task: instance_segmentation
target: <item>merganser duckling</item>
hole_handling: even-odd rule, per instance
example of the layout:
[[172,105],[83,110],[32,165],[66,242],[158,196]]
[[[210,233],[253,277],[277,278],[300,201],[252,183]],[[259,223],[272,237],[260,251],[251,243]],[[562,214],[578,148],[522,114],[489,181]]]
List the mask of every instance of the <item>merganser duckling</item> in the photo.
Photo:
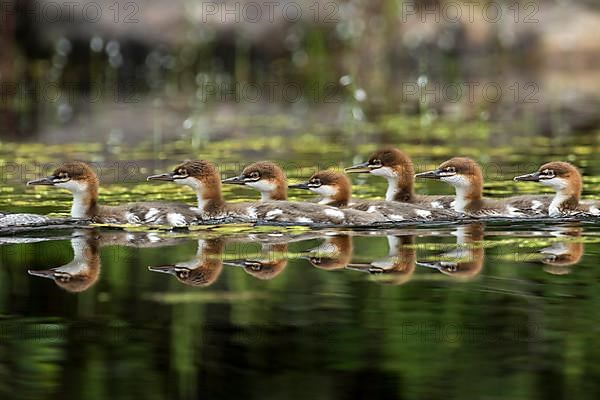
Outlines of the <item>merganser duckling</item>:
[[484,229],[483,224],[477,223],[458,228],[454,233],[457,238],[457,248],[453,251],[442,253],[439,257],[453,260],[446,260],[435,262],[417,262],[417,265],[435,269],[444,274],[463,280],[469,280],[480,274],[483,268],[485,251],[482,242],[484,235]]
[[414,246],[415,240],[414,235],[398,236],[394,236],[388,235],[387,238],[389,249],[388,257],[376,260],[370,263],[352,263],[347,266],[348,269],[369,273],[374,275],[375,282],[384,284],[399,285],[406,283],[411,279],[415,270],[416,262],[416,250]]
[[569,163],[556,161],[544,164],[536,172],[515,177],[514,181],[533,181],[553,188],[556,193],[549,204],[545,204],[542,210],[547,210],[547,216],[556,217],[583,214],[587,214],[596,216],[600,216],[600,204],[592,201],[581,202],[580,199],[582,188],[582,178],[578,169]]
[[260,280],[271,280],[283,272],[288,263],[288,259],[287,255],[288,247],[287,243],[278,243],[274,244],[262,244],[261,257],[254,259],[255,258],[232,260],[225,260],[224,263],[231,266],[242,267],[246,273]]
[[62,266],[45,270],[27,270],[30,275],[51,279],[60,287],[70,292],[77,293],[82,292],[88,289],[96,283],[99,277],[101,267],[99,249],[99,240],[94,231],[76,231],[71,240],[71,245],[73,250],[74,256],[72,261]]
[[359,210],[369,213],[374,212],[383,215],[385,221],[417,221],[448,220],[457,217],[451,210],[434,209],[407,203],[402,203],[394,201],[366,200],[362,200],[355,202],[351,202],[351,185],[350,181],[344,173],[328,170],[317,172],[305,182],[288,186],[291,188],[306,189],[322,196],[318,203],[342,208]]
[[323,243],[318,246],[311,249],[306,252],[307,256],[306,257],[310,264],[319,269],[330,270],[343,269],[350,263],[353,251],[352,239],[348,234],[334,234],[326,237]]
[[149,266],[148,270],[155,272],[173,275],[179,282],[189,286],[204,287],[212,285],[219,277],[222,271],[223,264],[222,259],[223,257],[224,243],[222,239],[217,238],[215,239],[198,240],[198,244],[196,256],[192,259],[188,261],[173,264],[158,266]]
[[287,195],[286,176],[282,169],[277,165],[271,162],[265,161],[261,161],[249,165],[245,167],[240,175],[222,180],[222,183],[229,184],[244,185],[259,191],[261,194],[261,201],[280,200],[287,200]]
[[451,204],[452,208],[457,212],[466,214],[473,217],[497,216],[502,217],[520,217],[535,214],[536,210],[524,208],[524,196],[519,196],[515,198],[495,199],[491,199],[483,197],[483,175],[480,167],[474,160],[464,157],[456,157],[442,163],[436,170],[416,174],[416,177],[441,180],[455,187],[456,197]]
[[378,150],[369,157],[368,161],[344,169],[345,173],[368,173],[372,175],[384,177],[388,182],[388,186],[385,198],[386,201],[394,201],[414,204],[431,208],[449,209],[452,201],[452,196],[426,195],[417,195],[414,191],[414,167],[410,157],[403,152],[396,148],[390,147]]
[[172,172],[148,177],[149,180],[157,180],[170,181],[189,186],[195,190],[198,198],[198,212],[201,218],[208,219],[218,219],[226,217],[231,217],[245,221],[267,223],[298,224],[327,225],[366,225],[381,222],[383,217],[376,213],[367,213],[355,210],[341,210],[334,207],[324,206],[311,203],[280,201],[282,200],[248,203],[236,203],[230,204],[224,201],[221,191],[221,181],[217,168],[211,163],[207,161],[187,161],[175,168]]
[[83,219],[90,220],[95,223],[132,224],[144,224],[178,226],[185,226],[197,220],[197,215],[190,207],[183,204],[160,202],[144,202],[128,204],[117,206],[102,206],[98,204],[98,197],[99,181],[96,174],[89,165],[82,162],[67,162],[55,170],[51,176],[27,182],[27,185],[43,185],[66,189],[72,193],[73,197],[71,212],[71,217],[75,219]]

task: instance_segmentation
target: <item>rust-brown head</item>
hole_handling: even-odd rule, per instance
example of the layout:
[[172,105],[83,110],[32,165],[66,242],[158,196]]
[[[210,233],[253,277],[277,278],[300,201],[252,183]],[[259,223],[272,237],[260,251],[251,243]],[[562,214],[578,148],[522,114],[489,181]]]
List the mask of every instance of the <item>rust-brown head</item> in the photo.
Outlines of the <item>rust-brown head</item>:
[[287,200],[287,184],[285,174],[281,168],[274,163],[267,161],[262,161],[253,163],[245,167],[240,175],[225,179],[221,182],[228,184],[233,184],[244,185],[254,189],[261,193],[261,200],[265,201],[270,200]]
[[52,186],[68,190],[72,193],[74,200],[71,212],[72,218],[88,218],[94,215],[97,204],[99,181],[95,172],[89,165],[83,162],[75,161],[65,163],[55,169],[53,173],[47,177],[27,182],[27,185],[37,185]]
[[174,168],[171,172],[149,176],[148,175],[147,180],[167,181],[182,185],[188,186],[196,191],[200,208],[205,209],[211,202],[220,203],[222,202],[220,175],[215,165],[209,161],[201,160],[192,160],[186,161]]
[[265,280],[270,280],[282,273],[288,263],[287,252],[287,243],[280,243],[278,244],[267,244],[263,245],[262,256],[256,259],[246,259],[228,260],[224,261],[225,264],[243,268],[245,272],[258,279]]
[[461,212],[468,208],[471,202],[476,202],[481,200],[483,193],[483,175],[480,167],[477,162],[469,158],[463,157],[456,157],[442,163],[437,169],[417,174],[416,177],[420,178],[437,179],[452,185],[455,189],[457,196],[457,203],[454,209]]
[[322,196],[322,200],[319,201],[320,204],[325,204],[337,207],[343,207],[348,205],[351,197],[351,183],[347,176],[343,173],[331,170],[321,171],[314,174],[305,182],[288,186],[290,188],[305,189]]
[[368,161],[344,169],[346,173],[368,173],[372,175],[384,177],[388,180],[388,190],[386,194],[386,200],[391,201],[410,201],[414,195],[413,191],[414,181],[414,168],[410,157],[398,149],[391,147],[378,150],[369,157]]
[[530,181],[537,182],[543,185],[552,187],[557,192],[567,192],[572,195],[579,197],[582,189],[582,179],[579,170],[571,164],[567,162],[553,161],[540,166],[536,172],[515,177],[514,181]]

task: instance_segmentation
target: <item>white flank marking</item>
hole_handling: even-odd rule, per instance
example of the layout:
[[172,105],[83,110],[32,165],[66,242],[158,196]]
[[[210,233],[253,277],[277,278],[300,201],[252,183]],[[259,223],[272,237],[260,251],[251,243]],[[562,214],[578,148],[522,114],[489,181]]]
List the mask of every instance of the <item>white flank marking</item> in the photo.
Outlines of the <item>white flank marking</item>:
[[389,215],[390,219],[394,220],[395,221],[400,221],[404,220],[404,217],[401,215],[396,214],[393,214]]
[[266,214],[266,219],[271,219],[277,216],[282,214],[284,212],[280,209],[276,209],[274,210],[268,211]]
[[257,218],[256,208],[252,207],[248,207],[246,210],[247,216],[251,218]]
[[372,213],[377,212],[377,207],[375,206],[371,206],[367,209],[367,213]]
[[437,209],[442,209],[443,207],[443,205],[438,201],[432,201],[434,202],[430,202],[432,203],[430,204],[432,208]]
[[140,224],[141,222],[140,218],[134,214],[130,212],[126,212],[128,213],[125,213],[125,218],[128,223],[135,224]]
[[532,202],[531,206],[533,210],[537,210],[543,207],[543,203],[537,200],[532,200]]
[[325,209],[324,211],[325,215],[326,215],[332,218],[339,219],[344,219],[345,217],[345,215],[343,211],[335,209]]
[[429,218],[431,216],[431,212],[427,210],[415,210],[416,213],[419,217],[424,218]]
[[297,219],[296,217],[296,222],[301,223],[313,223],[313,220],[309,218],[305,217],[298,217]]
[[155,208],[151,208],[145,215],[144,217],[145,221],[150,222],[155,220],[160,211],[159,210]]
[[186,225],[186,220],[185,216],[179,213],[168,213],[167,216],[167,220],[169,225],[174,226],[182,226]]

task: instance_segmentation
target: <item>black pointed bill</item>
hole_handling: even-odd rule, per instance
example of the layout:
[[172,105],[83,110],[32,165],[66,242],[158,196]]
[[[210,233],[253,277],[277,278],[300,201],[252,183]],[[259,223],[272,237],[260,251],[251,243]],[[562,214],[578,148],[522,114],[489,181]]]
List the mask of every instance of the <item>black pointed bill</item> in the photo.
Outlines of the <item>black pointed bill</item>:
[[344,172],[349,173],[368,173],[375,169],[379,168],[382,166],[380,165],[372,165],[367,161],[344,169]]
[[49,177],[45,177],[40,179],[28,181],[27,184],[28,186],[37,185],[46,185],[51,186],[55,184],[54,179],[54,177],[50,176]]
[[301,183],[289,185],[288,184],[288,188],[295,189],[304,189],[309,190],[311,187],[308,182],[305,182]]
[[170,173],[166,173],[148,176],[147,179],[148,181],[152,180],[165,181],[173,181],[177,178],[173,172],[168,172]]
[[532,173],[514,177],[513,180],[516,181],[526,181],[539,182],[542,178],[542,174],[539,172],[534,172],[536,173]]
[[443,170],[437,169],[435,170],[428,171],[420,173],[419,173],[415,175],[416,178],[435,179],[439,179],[445,176],[449,176],[449,174],[444,172]]
[[231,184],[244,185],[245,183],[245,179],[241,176],[236,176],[228,178],[222,180],[222,183],[227,184]]

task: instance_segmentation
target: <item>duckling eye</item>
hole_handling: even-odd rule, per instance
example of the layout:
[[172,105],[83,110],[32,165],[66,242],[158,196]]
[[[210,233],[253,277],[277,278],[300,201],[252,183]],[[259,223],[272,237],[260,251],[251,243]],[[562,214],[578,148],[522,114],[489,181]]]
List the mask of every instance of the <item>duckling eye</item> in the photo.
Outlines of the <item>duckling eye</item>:
[[321,184],[321,180],[318,178],[316,178],[311,181],[311,184],[318,186],[322,185]]
[[177,172],[178,175],[187,175],[187,171],[184,169],[179,169]]
[[455,173],[456,172],[456,168],[452,166],[448,167],[446,169],[447,172]]
[[260,176],[259,172],[255,171],[254,171],[249,174],[249,175],[250,178],[254,179],[258,179]]
[[553,170],[547,169],[543,171],[544,175],[546,175],[552,177],[555,175]]
[[379,159],[374,159],[373,161],[372,159],[371,165],[377,166],[381,166],[382,164],[381,160]]
[[317,257],[311,257],[310,261],[311,261],[312,264],[317,264],[315,265],[321,264],[321,258]]

